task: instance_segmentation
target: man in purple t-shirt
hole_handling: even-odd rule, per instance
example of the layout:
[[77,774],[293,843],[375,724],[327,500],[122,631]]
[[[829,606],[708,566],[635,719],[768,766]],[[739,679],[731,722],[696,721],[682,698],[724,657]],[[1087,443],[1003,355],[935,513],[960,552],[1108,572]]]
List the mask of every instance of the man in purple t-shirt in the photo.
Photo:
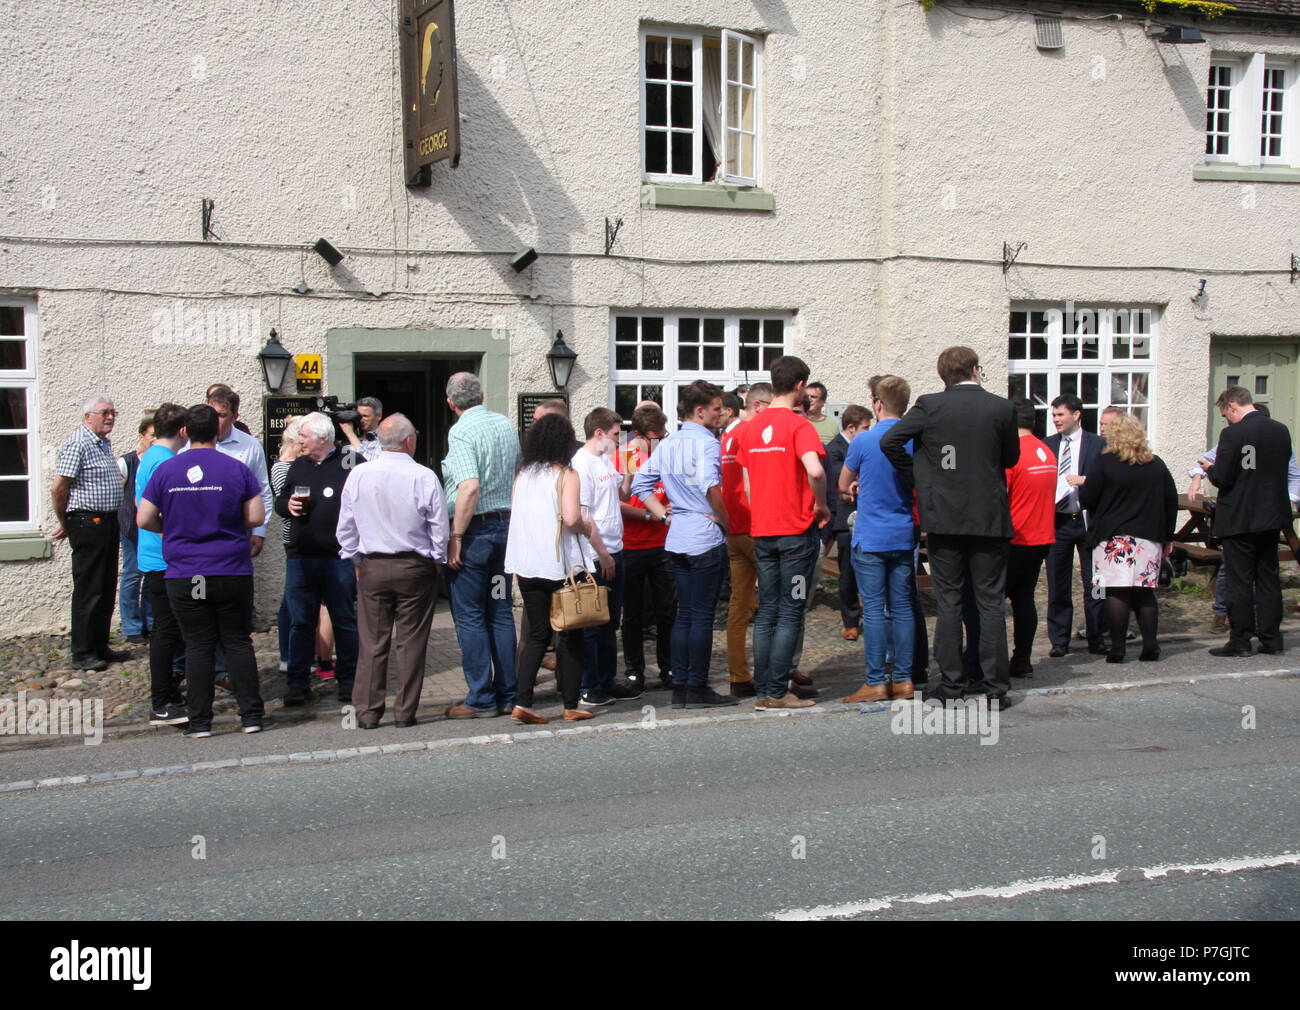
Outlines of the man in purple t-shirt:
[[228,661],[231,687],[237,699],[244,733],[261,731],[263,707],[251,637],[251,616],[248,602],[253,592],[253,571],[246,532],[264,523],[265,511],[257,478],[245,464],[215,449],[219,420],[213,408],[202,403],[189,409],[185,426],[190,439],[190,450],[159,465],[144,488],[137,514],[138,527],[161,534],[168,601],[185,637],[189,714],[188,737],[211,736],[215,646],[219,639]]

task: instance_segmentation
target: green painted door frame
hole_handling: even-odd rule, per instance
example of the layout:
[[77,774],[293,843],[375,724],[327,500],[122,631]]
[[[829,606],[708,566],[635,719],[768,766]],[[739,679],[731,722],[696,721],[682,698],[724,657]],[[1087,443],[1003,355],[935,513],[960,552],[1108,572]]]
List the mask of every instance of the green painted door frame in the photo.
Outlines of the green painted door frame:
[[377,358],[449,358],[481,356],[482,364],[479,375],[484,391],[484,403],[489,409],[510,416],[509,377],[510,340],[508,334],[498,331],[477,329],[414,329],[340,328],[328,330],[326,335],[325,386],[327,392],[348,403],[355,398],[354,356],[360,354],[372,362]]
[[1257,404],[1267,404],[1272,417],[1289,427],[1294,437],[1300,428],[1300,400],[1297,396],[1300,384],[1300,336],[1291,339],[1275,337],[1242,338],[1236,337],[1211,337],[1211,402],[1208,415],[1208,445],[1216,445],[1225,423],[1212,401],[1229,385],[1242,385],[1249,391]]

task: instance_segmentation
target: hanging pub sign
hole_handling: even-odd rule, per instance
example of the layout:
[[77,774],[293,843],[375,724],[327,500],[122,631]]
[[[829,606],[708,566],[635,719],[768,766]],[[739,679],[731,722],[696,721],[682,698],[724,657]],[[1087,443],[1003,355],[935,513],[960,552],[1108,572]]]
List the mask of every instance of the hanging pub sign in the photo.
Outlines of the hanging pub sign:
[[431,178],[430,166],[436,162],[449,159],[453,168],[457,166],[460,154],[459,120],[454,21],[454,0],[402,0],[402,17],[399,35],[403,96],[403,115],[406,182],[408,186],[428,186]]

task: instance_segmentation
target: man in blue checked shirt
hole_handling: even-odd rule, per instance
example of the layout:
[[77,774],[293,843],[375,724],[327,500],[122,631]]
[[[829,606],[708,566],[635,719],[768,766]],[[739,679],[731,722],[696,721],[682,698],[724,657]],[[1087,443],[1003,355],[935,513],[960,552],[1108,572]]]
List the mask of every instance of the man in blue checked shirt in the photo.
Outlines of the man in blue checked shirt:
[[665,547],[673,565],[678,599],[678,614],[672,630],[671,652],[673,676],[672,701],[673,708],[702,708],[735,705],[739,699],[718,694],[707,685],[712,648],[714,614],[724,572],[729,564],[725,535],[729,524],[722,493],[721,447],[712,430],[718,427],[722,412],[722,389],[699,379],[682,390],[678,414],[685,419],[678,430],[662,442],[633,478],[631,490],[660,521],[669,521],[666,507],[654,496],[655,485],[661,480],[673,510]]

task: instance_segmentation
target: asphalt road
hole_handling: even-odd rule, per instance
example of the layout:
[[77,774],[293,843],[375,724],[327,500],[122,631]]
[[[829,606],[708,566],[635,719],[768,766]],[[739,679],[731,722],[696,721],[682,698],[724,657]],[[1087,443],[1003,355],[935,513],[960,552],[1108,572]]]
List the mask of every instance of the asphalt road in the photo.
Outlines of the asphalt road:
[[[1092,694],[1032,697],[1000,717],[996,744],[982,744],[978,735],[900,735],[889,712],[849,712],[596,734],[5,793],[0,801],[0,918],[85,918],[765,918],[780,915],[913,919],[1293,919],[1300,915],[1299,679],[1271,678]],[[1216,865],[1220,871],[1179,871],[1150,879],[1134,868]],[[1233,870],[1226,860],[1286,855],[1292,861]],[[1011,898],[987,893],[1018,881],[1047,881]],[[1121,880],[1069,887],[1059,881],[1117,872]],[[503,719],[472,729],[508,732]],[[85,749],[111,765],[108,746]]]

